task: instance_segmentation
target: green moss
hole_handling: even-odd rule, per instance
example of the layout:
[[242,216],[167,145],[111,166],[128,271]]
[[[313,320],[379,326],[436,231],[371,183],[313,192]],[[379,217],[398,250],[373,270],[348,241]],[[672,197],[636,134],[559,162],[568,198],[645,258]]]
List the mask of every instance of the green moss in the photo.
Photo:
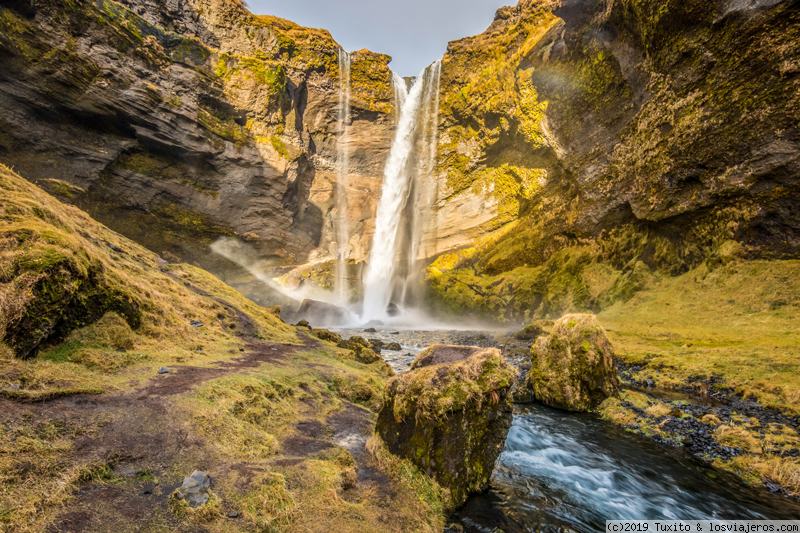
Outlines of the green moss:
[[271,136],[269,139],[271,145],[283,158],[288,158],[288,150],[286,146],[281,139],[276,136]]
[[[351,63],[350,79],[352,99],[370,111],[388,114],[393,112],[394,93],[391,78],[391,72],[387,65],[391,59],[388,55],[373,53],[366,50],[362,50],[352,54]],[[341,77],[337,67],[337,77]]]
[[249,141],[249,135],[245,128],[242,127],[232,120],[228,119],[222,119],[199,107],[197,117],[198,123],[211,132],[218,136],[235,144],[239,149]]
[[402,420],[409,416],[436,418],[446,417],[448,413],[464,409],[470,403],[482,403],[491,392],[509,388],[516,375],[515,370],[503,362],[501,356],[488,351],[473,356],[462,362],[441,366],[424,367],[394,378],[391,393],[393,397],[393,412],[396,420]]

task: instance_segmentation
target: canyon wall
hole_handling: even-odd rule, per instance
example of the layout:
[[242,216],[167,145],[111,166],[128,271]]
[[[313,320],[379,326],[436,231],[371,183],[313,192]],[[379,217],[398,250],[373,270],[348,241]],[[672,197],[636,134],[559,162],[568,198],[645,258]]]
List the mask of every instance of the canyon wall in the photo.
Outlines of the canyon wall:
[[427,271],[431,301],[454,312],[508,319],[558,314],[571,309],[600,309],[643,289],[653,276],[679,274],[702,264],[712,265],[738,258],[794,258],[800,255],[800,224],[795,207],[800,199],[800,1],[729,1],[599,0],[551,2],[524,0],[516,6],[499,10],[491,27],[482,35],[451,43],[443,61],[442,100],[438,170],[440,224],[430,232],[429,249],[439,254],[458,246],[459,252],[442,254]]
[[[101,222],[172,260],[195,262],[223,276],[233,265],[209,251],[209,245],[223,235],[242,241],[250,259],[272,268],[330,260],[339,248],[333,231],[336,203],[339,66],[339,47],[327,31],[305,28],[275,17],[252,15],[237,1],[202,0],[110,2],[14,0],[0,5],[0,159],[59,198],[82,208]],[[381,175],[395,122],[389,57],[364,50],[352,54],[351,114],[346,141],[351,147],[348,221],[352,237],[347,247],[352,259],[365,260],[373,226]]]
[[[800,232],[796,209],[800,196],[800,0],[524,0],[499,10],[486,33],[450,43],[442,61],[437,160],[430,186],[437,198],[416,255],[426,269],[427,304],[450,312],[506,320],[606,307],[645,288],[652,279],[741,258],[797,258]],[[328,33],[269,16],[254,16],[237,1],[185,0],[156,1],[5,0],[0,11],[0,158],[23,176],[168,259],[198,263],[243,290],[253,280],[232,262],[210,251],[210,245],[226,235],[258,270],[280,275],[290,287],[305,283],[331,287],[337,251],[352,259],[345,276],[356,282],[368,257],[384,169],[394,133],[397,113],[388,56],[363,50],[352,54],[350,118],[345,136],[339,126],[339,46]],[[338,162],[343,142],[349,154],[347,245],[336,242]]]

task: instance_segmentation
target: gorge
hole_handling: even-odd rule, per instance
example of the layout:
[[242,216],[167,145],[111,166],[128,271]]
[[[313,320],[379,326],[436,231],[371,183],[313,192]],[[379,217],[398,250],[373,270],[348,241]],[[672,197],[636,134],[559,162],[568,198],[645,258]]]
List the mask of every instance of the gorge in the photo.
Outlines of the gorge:
[[[800,216],[800,0],[525,0],[498,10],[485,32],[449,43],[446,53],[411,79],[392,72],[390,56],[365,49],[347,52],[328,31],[252,12],[240,0],[2,0],[0,9],[0,531],[600,531],[606,518],[799,518],[800,485]],[[557,358],[562,336],[585,326],[606,343],[608,393],[574,412],[550,408],[533,378],[555,382],[553,365],[531,372],[538,358]],[[487,441],[504,443],[492,475],[482,463],[457,467],[492,481],[465,492],[435,476],[444,461],[416,434],[389,454],[376,439],[376,421],[389,404],[396,423],[463,420],[464,443],[442,438],[450,450]],[[494,358],[476,375],[467,358],[438,364],[415,414],[397,400],[414,383],[412,361],[436,345],[485,349],[516,374],[515,382],[490,387]],[[484,439],[478,418],[514,406],[509,438]],[[208,498],[196,508],[178,495],[181,479],[209,472]],[[576,341],[565,351],[592,360],[592,345]],[[582,362],[562,364],[564,375],[583,372]]]

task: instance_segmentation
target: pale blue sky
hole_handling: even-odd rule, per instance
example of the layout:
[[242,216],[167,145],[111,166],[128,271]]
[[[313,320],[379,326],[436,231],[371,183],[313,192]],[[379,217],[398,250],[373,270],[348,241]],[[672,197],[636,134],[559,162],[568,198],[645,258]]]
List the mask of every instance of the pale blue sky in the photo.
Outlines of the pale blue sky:
[[328,29],[333,38],[349,52],[364,48],[391,55],[393,59],[389,67],[402,76],[416,76],[424,67],[443,56],[448,41],[481,33],[491,24],[495,10],[505,5],[515,5],[517,0],[274,0],[248,0],[249,10],[255,14],[268,14],[291,20],[303,26]]

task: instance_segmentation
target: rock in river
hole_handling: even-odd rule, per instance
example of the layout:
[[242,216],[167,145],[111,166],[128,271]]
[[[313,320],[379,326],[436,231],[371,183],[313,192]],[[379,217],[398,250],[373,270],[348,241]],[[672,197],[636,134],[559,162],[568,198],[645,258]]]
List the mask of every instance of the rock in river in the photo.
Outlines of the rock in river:
[[531,348],[531,358],[532,366],[527,376],[527,385],[536,400],[551,406],[573,411],[583,411],[594,409],[608,397],[618,395],[618,385],[612,345],[593,314],[569,314],[558,320],[549,336],[538,338]]
[[[509,391],[516,373],[496,349],[462,351],[460,358],[453,357],[454,350],[447,350],[447,357],[435,353],[446,348],[464,348],[460,347],[439,347],[427,354],[428,364],[415,364],[413,370],[395,377],[387,383],[384,395],[384,406],[379,414],[375,434],[382,440],[389,452],[409,460],[434,479],[450,493],[450,505],[454,508],[465,502],[469,494],[482,491],[487,487],[495,462],[502,450],[512,419]],[[435,364],[439,359],[448,360],[443,364]]]

